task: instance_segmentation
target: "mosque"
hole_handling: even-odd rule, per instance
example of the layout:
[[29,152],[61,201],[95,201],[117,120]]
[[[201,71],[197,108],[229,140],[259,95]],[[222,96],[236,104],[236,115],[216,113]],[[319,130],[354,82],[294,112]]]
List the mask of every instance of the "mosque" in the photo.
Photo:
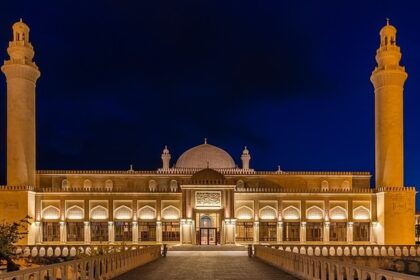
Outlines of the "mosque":
[[396,28],[388,23],[380,30],[380,43],[376,55],[376,65],[370,78],[374,87],[375,111],[375,186],[371,186],[371,174],[367,172],[328,172],[259,171],[252,168],[250,151],[245,147],[241,156],[237,158],[206,141],[186,151],[175,162],[166,146],[161,155],[162,165],[154,170],[36,170],[35,86],[41,73],[34,61],[34,50],[30,40],[29,27],[21,20],[12,26],[13,35],[7,50],[10,57],[1,68],[7,79],[7,185],[0,187],[0,219],[15,221],[30,215],[32,223],[28,228],[29,234],[21,242],[28,244],[193,244],[257,244],[261,243],[338,244],[415,244],[415,188],[404,186],[403,143],[403,88],[407,75],[404,67],[400,65],[401,53],[396,41]]

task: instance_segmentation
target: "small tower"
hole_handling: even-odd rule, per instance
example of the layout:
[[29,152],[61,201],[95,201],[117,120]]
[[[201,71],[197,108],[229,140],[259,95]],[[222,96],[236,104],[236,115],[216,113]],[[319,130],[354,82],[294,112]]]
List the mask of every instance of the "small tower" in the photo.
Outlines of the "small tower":
[[162,164],[162,169],[169,169],[170,167],[170,162],[171,156],[169,151],[166,145],[165,146],[165,147],[161,156],[162,161],[163,165]]
[[40,75],[38,68],[33,61],[34,53],[33,47],[29,40],[29,27],[21,20],[12,26],[13,34],[13,39],[9,43],[8,52],[10,59],[5,61],[1,69],[6,76],[7,84],[7,185],[16,186],[35,186],[36,157],[35,142],[36,138],[35,123],[35,92],[36,82]]
[[242,164],[242,169],[247,170],[249,170],[250,165],[249,165],[251,157],[249,153],[249,151],[245,145],[243,152],[241,156]]
[[404,186],[403,134],[403,87],[408,75],[407,74],[404,67],[399,64],[402,56],[400,50],[396,42],[396,35],[397,31],[395,27],[389,24],[388,18],[387,23],[380,31],[380,45],[376,53],[376,59],[377,65],[372,73],[371,78],[375,91],[375,163],[376,187],[400,187]]

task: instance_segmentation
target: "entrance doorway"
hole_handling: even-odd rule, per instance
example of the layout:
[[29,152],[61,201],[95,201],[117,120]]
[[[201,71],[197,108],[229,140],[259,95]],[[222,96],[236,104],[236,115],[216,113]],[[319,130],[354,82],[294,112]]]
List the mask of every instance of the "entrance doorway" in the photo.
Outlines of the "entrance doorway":
[[200,228],[200,245],[216,245],[217,243],[217,239],[216,228]]
[[197,213],[198,222],[197,235],[197,244],[204,245],[216,245],[220,243],[219,241],[218,222],[218,214],[214,213],[210,213],[206,214],[202,213]]

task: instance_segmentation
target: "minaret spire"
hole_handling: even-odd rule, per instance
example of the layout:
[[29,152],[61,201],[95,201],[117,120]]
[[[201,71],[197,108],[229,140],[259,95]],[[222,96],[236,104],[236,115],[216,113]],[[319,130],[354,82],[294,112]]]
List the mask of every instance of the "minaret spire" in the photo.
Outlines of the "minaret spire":
[[167,146],[165,145],[164,149],[161,156],[162,162],[162,169],[169,169],[170,167],[170,163],[171,155]]
[[371,80],[375,89],[375,165],[376,187],[400,187],[404,186],[403,134],[403,96],[404,84],[408,76],[404,67],[400,65],[401,55],[400,49],[397,44],[396,37],[397,31],[395,27],[389,24],[389,19],[387,19],[387,23],[380,31],[380,45],[376,53],[376,59],[377,65],[371,75]]
[[12,41],[10,41],[7,51],[10,57],[4,64],[1,69],[6,76],[7,84],[7,185],[16,186],[24,186],[26,185],[35,186],[36,155],[35,146],[36,135],[35,120],[35,92],[36,82],[40,75],[38,68],[33,60],[34,54],[34,50],[29,38],[29,27],[21,20],[12,25],[13,34]]

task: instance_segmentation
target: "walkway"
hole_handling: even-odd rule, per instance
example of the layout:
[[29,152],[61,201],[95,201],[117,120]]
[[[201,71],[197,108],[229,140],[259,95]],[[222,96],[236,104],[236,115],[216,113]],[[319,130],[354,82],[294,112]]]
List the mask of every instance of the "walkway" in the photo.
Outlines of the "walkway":
[[249,258],[246,251],[169,251],[168,256],[133,270],[115,279],[121,280],[134,280],[141,279],[150,280],[154,279],[159,280],[182,280],[186,279],[203,280],[212,279],[216,280],[223,279],[242,279],[246,280],[265,279],[271,279],[294,280],[295,278],[285,273],[254,258]]

